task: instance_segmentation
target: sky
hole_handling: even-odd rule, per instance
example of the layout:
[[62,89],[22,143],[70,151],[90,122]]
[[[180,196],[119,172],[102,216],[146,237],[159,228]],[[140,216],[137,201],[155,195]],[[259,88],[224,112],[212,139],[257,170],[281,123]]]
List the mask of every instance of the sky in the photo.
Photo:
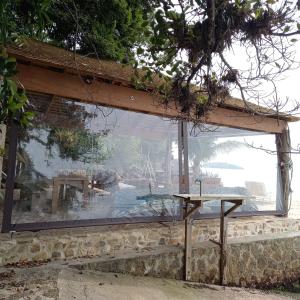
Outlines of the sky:
[[[277,84],[279,90],[281,94],[297,100],[300,102],[299,83],[300,85],[300,68],[289,72],[287,78]],[[292,200],[294,206],[300,205],[300,187],[299,183],[300,179],[300,154],[292,154],[293,164],[293,176],[292,187],[293,191]],[[289,123],[292,144],[295,149],[298,145],[300,145],[300,121],[293,123]],[[300,42],[298,42],[296,46],[296,57],[299,62],[300,60]],[[300,118],[300,111],[298,115]]]
[[[280,98],[283,99],[289,98],[291,102],[294,100],[300,102],[300,95],[299,91],[300,81],[300,67],[289,71],[285,73],[284,78],[277,82],[276,83],[276,87]],[[300,179],[300,153],[292,155],[293,167],[292,190],[293,190],[292,197],[293,206],[300,206],[300,187],[299,183]],[[297,122],[289,123],[290,132],[292,145],[295,149],[300,143],[300,121]],[[234,59],[235,65],[243,65],[243,61],[244,57],[239,55],[239,51],[235,51]],[[300,42],[296,42],[295,45],[296,54],[295,55],[295,60],[300,62]],[[273,177],[274,174],[267,174],[264,169],[264,175]],[[264,164],[263,158],[260,162],[263,167]],[[300,117],[300,111],[295,115]],[[233,96],[239,96],[237,94]]]

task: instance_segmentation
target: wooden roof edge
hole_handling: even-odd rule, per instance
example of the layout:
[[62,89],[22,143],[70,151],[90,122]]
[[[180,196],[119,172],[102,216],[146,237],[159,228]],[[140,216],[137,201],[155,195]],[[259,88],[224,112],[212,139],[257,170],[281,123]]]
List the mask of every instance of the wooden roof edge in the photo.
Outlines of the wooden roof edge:
[[246,102],[241,99],[233,97],[227,99],[225,103],[220,103],[219,107],[228,108],[234,110],[246,112],[251,113],[251,109],[253,109],[253,113],[257,112],[257,114],[261,114],[267,116],[265,117],[282,120],[289,122],[295,122],[300,121],[300,117],[296,115],[291,114],[282,112],[277,112],[274,110],[265,106],[262,106],[255,103],[250,102],[244,103]]
[[[30,63],[44,67],[54,68],[63,71],[79,75],[94,76],[99,79],[108,80],[113,84],[121,84],[135,89],[131,79],[134,74],[134,71],[132,67],[115,62],[114,61],[102,60],[84,56],[78,54],[75,56],[73,52],[55,46],[47,43],[31,39],[25,39],[20,45],[12,44],[7,48],[7,52],[11,55],[15,56],[17,60]],[[285,113],[277,113],[272,109],[249,102],[246,105],[243,100],[234,97],[230,97],[218,105],[221,107],[233,110],[247,112],[251,112],[247,106],[251,106],[259,113],[266,114],[266,117],[278,119],[290,122],[295,122],[300,120],[300,117]],[[158,76],[154,79],[153,86],[149,85],[149,89],[154,89],[155,86],[164,83]]]

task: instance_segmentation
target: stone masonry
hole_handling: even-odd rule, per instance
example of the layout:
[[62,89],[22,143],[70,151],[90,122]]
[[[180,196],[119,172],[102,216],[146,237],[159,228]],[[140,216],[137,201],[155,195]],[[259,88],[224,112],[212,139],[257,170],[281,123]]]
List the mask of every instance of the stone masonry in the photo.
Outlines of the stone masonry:
[[[300,274],[300,234],[283,233],[275,237],[271,235],[267,236],[261,236],[232,239],[228,245],[227,264],[225,271],[225,283],[232,286],[253,287],[270,287],[297,280],[299,280]],[[73,267],[83,270],[88,270],[129,274],[140,276],[148,276],[175,279],[182,279],[184,270],[183,266],[183,251],[182,247],[168,246],[140,253],[128,253],[120,257],[98,258],[73,264]],[[219,284],[219,247],[210,242],[197,243],[192,252],[192,272],[191,281],[212,284]]]
[[[35,232],[21,232],[12,234],[0,234],[0,266],[6,264],[25,260],[29,261],[50,259],[52,260],[69,259],[88,256],[97,256],[105,254],[116,254],[125,250],[140,250],[146,248],[164,245],[183,245],[183,222],[159,224],[155,223],[147,224],[138,224],[118,225],[65,229],[50,230]],[[228,238],[233,238],[271,234],[278,234],[284,232],[296,232],[300,230],[300,220],[272,217],[254,217],[248,218],[229,219]],[[205,241],[212,239],[218,239],[219,235],[219,220],[206,220],[194,221],[193,232],[193,239],[194,243]]]
[[[109,261],[111,257],[119,258],[125,253],[132,251],[134,264],[138,262],[142,266],[146,263],[145,256],[151,251],[163,251],[159,257],[155,255],[151,263],[157,268],[164,267],[157,270],[147,267],[149,275],[153,275],[176,278],[182,278],[182,266],[183,222],[163,223],[116,225],[80,228],[49,230],[37,232],[21,232],[12,234],[0,234],[0,266],[20,261],[59,260],[71,260],[79,258],[102,258],[102,265],[104,269],[105,261]],[[248,217],[250,218],[229,219],[228,235],[230,246],[228,250],[228,266],[226,275],[227,283],[234,285],[266,285],[285,280],[289,280],[298,276],[300,258],[299,251],[299,237],[279,239],[280,234],[289,236],[300,231],[300,220],[274,217]],[[193,243],[198,246],[193,250],[193,280],[204,282],[215,283],[218,279],[218,271],[219,249],[213,244],[208,242],[209,239],[218,239],[219,233],[219,220],[201,220],[194,221],[193,232]],[[127,259],[123,269],[129,272],[126,264],[131,264]],[[266,236],[272,236],[269,240]],[[133,267],[142,270],[141,268]]]

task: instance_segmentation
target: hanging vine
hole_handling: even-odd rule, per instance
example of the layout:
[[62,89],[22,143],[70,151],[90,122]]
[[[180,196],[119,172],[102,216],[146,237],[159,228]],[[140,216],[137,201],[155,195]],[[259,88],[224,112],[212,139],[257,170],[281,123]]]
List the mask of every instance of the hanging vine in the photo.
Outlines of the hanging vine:
[[[138,49],[138,65],[144,69],[146,75],[140,78],[144,82],[153,81],[155,76],[167,75],[171,77],[161,84],[159,91],[163,98],[163,103],[168,106],[173,103],[180,108],[183,117],[201,119],[208,110],[221,103],[228,98],[232,90],[238,90],[246,108],[255,114],[272,114],[268,112],[262,112],[249,105],[249,100],[266,105],[275,116],[285,109],[286,102],[279,99],[276,88],[276,80],[286,71],[295,66],[293,44],[297,41],[295,37],[300,34],[299,1],[257,0],[179,0],[175,1],[167,0],[152,0],[155,12],[150,23],[150,41],[148,46]],[[237,57],[241,51],[241,58],[247,65],[243,71],[229,55],[237,48]],[[263,94],[260,89],[266,84],[270,84],[272,88],[271,92]],[[300,106],[297,102],[291,111],[297,110]]]

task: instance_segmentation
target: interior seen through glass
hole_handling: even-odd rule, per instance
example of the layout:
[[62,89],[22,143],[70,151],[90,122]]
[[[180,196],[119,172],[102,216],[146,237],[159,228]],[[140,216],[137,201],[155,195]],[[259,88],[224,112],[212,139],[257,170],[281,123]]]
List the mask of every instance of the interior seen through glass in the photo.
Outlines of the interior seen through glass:
[[175,158],[178,154],[177,145],[177,124],[155,116],[115,109],[107,108],[101,106],[77,102],[66,99],[44,95],[32,94],[30,98],[37,111],[36,121],[32,129],[24,131],[20,134],[17,161],[15,187],[18,192],[14,200],[13,223],[66,220],[152,216],[177,216],[178,202],[169,196],[178,191],[178,164]]
[[[171,196],[179,191],[178,148],[178,126],[177,122],[150,115],[84,103],[44,94],[30,93],[29,98],[36,112],[35,124],[31,128],[20,131],[18,145],[12,219],[12,223],[26,223],[71,220],[165,216],[177,217],[179,213],[179,201]],[[194,130],[190,124],[188,129],[189,165],[189,187],[191,193],[199,193],[201,180],[202,193],[219,194],[241,194],[249,197],[241,209],[245,211],[268,210],[276,210],[277,157],[266,153],[263,149],[275,149],[275,137],[271,134],[264,134],[251,131],[221,127],[212,127]],[[211,201],[206,203],[201,211],[205,213],[219,212],[218,202]],[[5,186],[5,176],[2,176],[2,186]]]
[[[196,128],[190,124],[188,139],[189,175],[190,193],[200,193],[200,185],[203,194],[232,194],[245,196],[244,204],[236,211],[269,211],[276,210],[277,190],[277,155],[269,154],[276,150],[275,138],[274,134],[267,134],[238,129],[212,126]],[[203,207],[200,211],[203,213],[215,213],[220,211],[220,203],[216,201],[205,202]]]

